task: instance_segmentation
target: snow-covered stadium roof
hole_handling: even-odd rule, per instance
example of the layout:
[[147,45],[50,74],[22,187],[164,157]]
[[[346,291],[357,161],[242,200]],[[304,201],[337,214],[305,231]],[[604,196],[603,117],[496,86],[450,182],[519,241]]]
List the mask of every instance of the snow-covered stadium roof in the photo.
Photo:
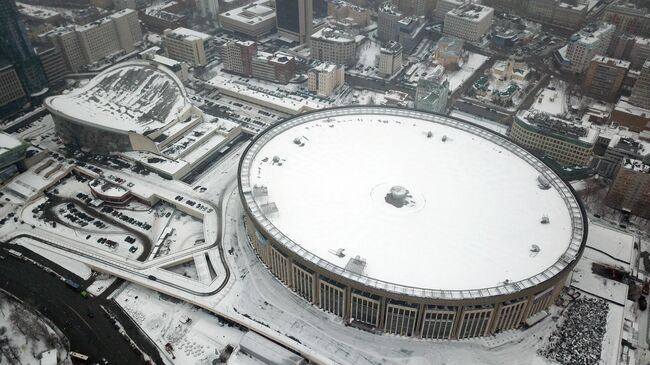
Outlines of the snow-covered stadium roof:
[[124,132],[133,131],[141,134],[162,128],[174,122],[191,107],[186,91],[182,83],[174,73],[165,67],[144,61],[128,61],[109,68],[95,77],[86,85],[67,94],[46,98],[45,103],[49,110],[71,120],[111,131]]
[[[549,168],[522,148],[506,139],[480,127],[448,117],[410,110],[378,107],[350,107],[307,113],[279,124],[260,134],[242,158],[240,172],[241,191],[250,214],[275,240],[305,259],[325,269],[376,288],[422,297],[465,298],[506,294],[539,284],[559,273],[578,258],[586,231],[582,211],[571,189]],[[357,257],[366,265],[351,265],[350,260]],[[539,175],[551,188],[540,189]],[[551,222],[543,225],[543,217]]]

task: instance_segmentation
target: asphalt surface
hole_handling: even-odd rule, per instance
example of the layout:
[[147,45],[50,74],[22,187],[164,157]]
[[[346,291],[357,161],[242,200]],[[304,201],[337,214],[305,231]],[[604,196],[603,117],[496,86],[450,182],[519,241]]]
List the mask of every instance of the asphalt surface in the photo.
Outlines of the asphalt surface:
[[[57,277],[51,275],[29,262],[17,259],[9,255],[3,249],[0,254],[6,258],[0,261],[0,287],[16,296],[48,318],[65,334],[70,343],[70,350],[91,356],[93,361],[98,361],[104,358],[111,364],[127,365],[134,364],[145,364],[138,352],[130,347],[128,343],[117,331],[100,306],[102,305],[118,317],[125,330],[141,349],[154,358],[154,363],[163,364],[155,346],[138,330],[137,325],[130,320],[115,303],[103,298],[84,298],[76,291],[70,288]],[[20,247],[13,245],[10,248],[23,253],[61,274],[79,283],[85,283],[82,279],[53,263]],[[2,247],[9,247],[3,243]]]

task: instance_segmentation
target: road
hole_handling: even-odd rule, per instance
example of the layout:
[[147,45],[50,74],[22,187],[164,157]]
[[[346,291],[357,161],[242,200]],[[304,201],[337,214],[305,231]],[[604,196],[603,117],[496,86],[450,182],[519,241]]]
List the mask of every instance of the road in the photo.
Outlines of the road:
[[[6,259],[0,262],[0,286],[36,309],[49,319],[64,333],[70,342],[71,350],[92,356],[96,361],[105,358],[112,364],[128,365],[144,363],[139,354],[133,350],[105,315],[100,305],[104,306],[114,313],[122,311],[115,303],[101,298],[84,298],[77,292],[68,287],[56,277],[50,275],[31,263],[13,258],[2,251]],[[137,328],[134,323],[121,316],[121,321],[130,337],[148,354],[153,357],[156,363],[163,364],[156,349]],[[20,247],[12,246],[13,249],[18,250],[67,277],[71,277],[78,282],[84,281],[51,262]]]

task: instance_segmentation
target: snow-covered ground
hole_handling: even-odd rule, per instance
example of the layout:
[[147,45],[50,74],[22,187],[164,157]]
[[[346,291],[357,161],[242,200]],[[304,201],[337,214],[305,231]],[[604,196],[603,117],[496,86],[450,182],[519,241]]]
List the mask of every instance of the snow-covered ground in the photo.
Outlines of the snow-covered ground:
[[474,53],[470,53],[467,61],[463,64],[459,70],[446,73],[445,77],[449,82],[449,88],[452,93],[462,86],[466,80],[468,80],[490,57]]
[[[246,332],[235,327],[229,326],[210,313],[191,305],[160,294],[154,291],[134,285],[126,285],[119,294],[114,297],[116,301],[151,338],[159,348],[161,353],[169,363],[182,364],[207,364],[212,362],[227,345],[236,346]],[[165,349],[167,343],[171,344],[175,361]]]
[[465,112],[457,110],[453,110],[449,115],[456,118],[476,124],[487,128],[497,133],[505,136],[509,127],[507,125],[503,124]]
[[99,296],[117,279],[113,276],[103,274],[99,274],[95,279],[91,285],[86,288],[86,291],[96,296]]
[[63,365],[72,364],[68,357],[62,338],[63,334],[50,323],[46,321],[13,297],[0,290],[0,364],[39,365],[44,352],[54,350],[55,363]]
[[40,247],[33,244],[31,239],[27,238],[20,238],[13,241],[16,243],[43,257],[44,257],[69,271],[84,279],[89,279],[92,273],[91,269],[86,265],[78,261],[51,251]]

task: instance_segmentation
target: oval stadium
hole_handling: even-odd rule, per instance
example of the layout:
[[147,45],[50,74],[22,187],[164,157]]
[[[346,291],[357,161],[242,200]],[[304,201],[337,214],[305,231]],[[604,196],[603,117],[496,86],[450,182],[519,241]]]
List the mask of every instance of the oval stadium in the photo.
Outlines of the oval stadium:
[[587,235],[587,217],[572,188],[544,163],[513,142],[486,129],[450,117],[406,109],[364,106],[329,109],[307,113],[281,122],[260,133],[243,154],[239,168],[239,191],[245,212],[246,230],[253,248],[272,274],[303,299],[363,330],[430,339],[459,339],[486,336],[515,328],[540,316],[556,299],[584,247]]

